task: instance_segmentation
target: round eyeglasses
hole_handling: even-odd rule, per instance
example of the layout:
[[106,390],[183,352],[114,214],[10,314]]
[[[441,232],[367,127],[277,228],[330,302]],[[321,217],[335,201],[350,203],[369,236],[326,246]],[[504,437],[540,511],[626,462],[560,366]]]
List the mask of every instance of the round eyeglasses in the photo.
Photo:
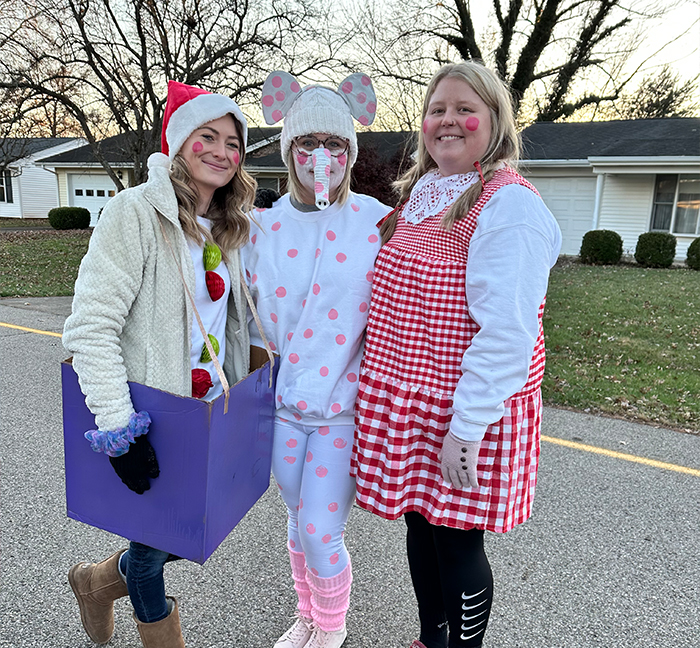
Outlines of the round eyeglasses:
[[330,137],[324,140],[320,140],[314,136],[309,135],[295,138],[293,141],[297,153],[309,156],[318,148],[323,148],[327,149],[332,157],[338,157],[341,155],[346,154],[349,148],[349,142],[343,138],[335,137]]

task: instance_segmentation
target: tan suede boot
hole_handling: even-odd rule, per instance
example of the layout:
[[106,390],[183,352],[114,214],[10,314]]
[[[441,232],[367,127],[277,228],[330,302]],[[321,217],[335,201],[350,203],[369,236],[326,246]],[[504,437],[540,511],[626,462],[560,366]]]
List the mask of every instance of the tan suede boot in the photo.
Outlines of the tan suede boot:
[[84,629],[92,641],[99,644],[107,643],[113,635],[114,627],[113,602],[117,599],[127,595],[127,587],[119,572],[118,565],[119,559],[125,550],[120,550],[105,560],[96,564],[84,562],[73,565],[68,574],[68,579],[79,604],[81,619]]
[[181,631],[180,621],[177,600],[174,598],[168,597],[170,612],[168,616],[161,620],[153,623],[141,623],[134,614],[142,644],[144,648],[185,648],[184,640]]

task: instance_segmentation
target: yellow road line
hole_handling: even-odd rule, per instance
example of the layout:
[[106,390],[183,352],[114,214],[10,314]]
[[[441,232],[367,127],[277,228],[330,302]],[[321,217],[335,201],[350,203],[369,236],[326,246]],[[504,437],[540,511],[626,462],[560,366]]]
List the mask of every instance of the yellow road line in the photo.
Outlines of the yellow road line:
[[700,477],[700,470],[674,464],[668,463],[610,450],[598,447],[543,435],[541,439],[547,442],[575,449],[603,455],[614,458],[642,464],[657,468],[688,474],[696,477]]
[[3,326],[9,328],[16,329],[24,331],[38,334],[52,336],[61,338],[63,334],[54,332],[41,330],[14,325],[2,322],[0,322],[0,326]]

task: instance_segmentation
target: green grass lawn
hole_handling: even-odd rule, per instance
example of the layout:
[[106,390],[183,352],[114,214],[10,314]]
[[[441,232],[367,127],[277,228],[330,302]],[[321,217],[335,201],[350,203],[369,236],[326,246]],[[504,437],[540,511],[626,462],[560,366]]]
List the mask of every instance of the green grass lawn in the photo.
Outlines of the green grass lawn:
[[[544,323],[547,347],[547,367],[542,393],[547,404],[619,416],[700,433],[700,272],[684,269],[644,269],[635,265],[598,267],[562,260],[552,272]],[[33,297],[72,294],[80,260],[87,250],[91,230],[4,232],[0,231],[0,297]]]
[[0,218],[0,230],[10,228],[50,228],[51,226],[48,219],[38,219]]
[[552,273],[544,322],[547,350],[547,367],[543,388],[544,402],[591,412],[603,412],[700,433],[700,272],[684,269],[646,269],[632,265],[596,267],[564,262],[556,267]]

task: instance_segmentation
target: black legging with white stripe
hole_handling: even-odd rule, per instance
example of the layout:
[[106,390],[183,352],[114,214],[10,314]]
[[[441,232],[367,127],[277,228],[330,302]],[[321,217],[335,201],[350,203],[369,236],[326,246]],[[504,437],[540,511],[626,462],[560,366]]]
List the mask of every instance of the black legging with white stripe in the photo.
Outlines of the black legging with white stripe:
[[476,529],[464,530],[432,525],[419,513],[411,512],[404,515],[407,526],[407,551],[412,580],[418,603],[421,628],[420,640],[429,648],[477,648],[481,646],[490,614],[493,592],[493,580],[490,565],[484,551],[484,531]]

